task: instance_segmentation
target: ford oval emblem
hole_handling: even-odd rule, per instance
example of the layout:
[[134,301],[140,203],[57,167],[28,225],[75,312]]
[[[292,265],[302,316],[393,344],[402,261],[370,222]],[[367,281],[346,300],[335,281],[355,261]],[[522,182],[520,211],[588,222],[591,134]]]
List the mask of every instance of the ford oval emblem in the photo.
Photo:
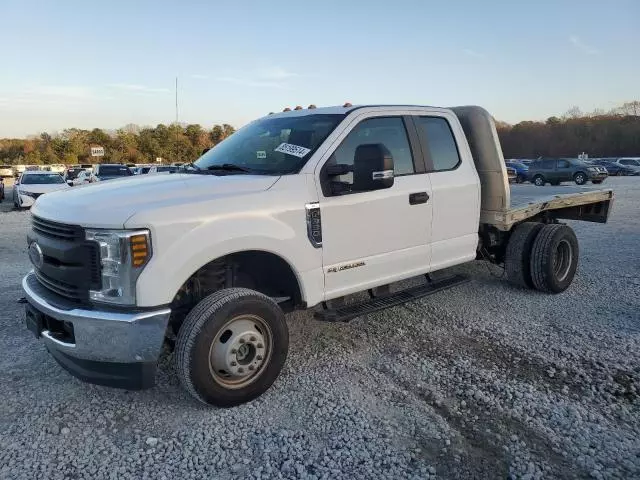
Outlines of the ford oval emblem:
[[29,256],[30,260],[35,267],[39,269],[42,267],[44,259],[42,251],[38,243],[34,241],[30,245],[28,251]]

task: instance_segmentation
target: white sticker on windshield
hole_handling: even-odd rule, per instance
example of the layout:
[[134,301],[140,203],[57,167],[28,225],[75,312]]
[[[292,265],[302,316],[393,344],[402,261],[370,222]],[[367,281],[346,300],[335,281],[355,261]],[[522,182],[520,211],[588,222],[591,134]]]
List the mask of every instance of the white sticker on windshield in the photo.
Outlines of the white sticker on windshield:
[[257,159],[265,159],[267,158],[266,151],[258,151],[256,152],[257,156]]
[[281,143],[275,150],[275,151],[295,156],[301,158],[308,154],[310,151],[310,149],[304,147],[286,143]]

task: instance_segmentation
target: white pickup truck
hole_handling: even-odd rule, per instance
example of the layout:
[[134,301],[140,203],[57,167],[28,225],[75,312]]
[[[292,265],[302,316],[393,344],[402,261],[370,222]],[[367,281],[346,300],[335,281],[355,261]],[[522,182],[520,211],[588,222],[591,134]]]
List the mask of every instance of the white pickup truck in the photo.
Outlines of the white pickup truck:
[[[320,321],[344,321],[464,283],[465,277],[431,273],[478,259],[505,266],[508,279],[519,285],[559,294],[572,283],[578,260],[578,243],[573,231],[558,219],[607,222],[613,191],[581,189],[574,193],[515,201],[511,197],[503,157],[492,117],[481,107],[346,106],[300,109],[269,115],[250,123],[178,173],[97,183],[47,195],[36,201],[27,243],[33,269],[23,280],[27,325],[63,367],[85,381],[131,389],[152,387],[163,344],[173,349],[177,373],[186,389],[197,399],[210,405],[233,406],[250,400],[265,392],[276,379],[286,359],[289,339],[284,312],[314,308]],[[391,283],[420,276],[424,283],[404,290],[389,289]],[[368,291],[367,300],[343,302],[346,295]]]

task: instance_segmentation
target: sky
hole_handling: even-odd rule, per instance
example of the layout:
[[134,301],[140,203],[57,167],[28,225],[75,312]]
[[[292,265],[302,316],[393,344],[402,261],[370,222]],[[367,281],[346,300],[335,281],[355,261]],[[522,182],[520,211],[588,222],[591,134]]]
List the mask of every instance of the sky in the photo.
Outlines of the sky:
[[224,122],[239,127],[255,118],[288,106],[359,104],[482,105],[501,121],[541,120],[577,106],[584,111],[607,110],[630,100],[640,100],[640,0],[477,1],[473,0],[319,0],[235,0],[231,2],[142,0],[0,0],[0,137],[19,137],[74,127],[115,129],[130,123],[150,125],[175,121],[175,82],[178,77],[178,118],[181,123],[199,123],[207,127]]

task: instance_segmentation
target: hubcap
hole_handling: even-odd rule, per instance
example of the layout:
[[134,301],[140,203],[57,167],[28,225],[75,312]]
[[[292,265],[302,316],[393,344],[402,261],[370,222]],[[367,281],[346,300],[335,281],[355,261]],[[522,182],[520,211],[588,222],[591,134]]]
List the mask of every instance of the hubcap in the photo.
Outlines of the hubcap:
[[584,179],[585,178],[581,175],[577,175],[579,176],[576,176],[576,181],[579,183],[583,183]]
[[566,279],[570,269],[572,261],[572,248],[568,241],[562,240],[557,246],[553,261],[554,273],[558,281],[562,281]]
[[211,374],[215,381],[226,388],[235,389],[245,387],[257,379],[263,372],[270,359],[272,348],[272,335],[267,323],[260,317],[253,315],[242,315],[232,319],[220,329],[210,347],[209,364]]

